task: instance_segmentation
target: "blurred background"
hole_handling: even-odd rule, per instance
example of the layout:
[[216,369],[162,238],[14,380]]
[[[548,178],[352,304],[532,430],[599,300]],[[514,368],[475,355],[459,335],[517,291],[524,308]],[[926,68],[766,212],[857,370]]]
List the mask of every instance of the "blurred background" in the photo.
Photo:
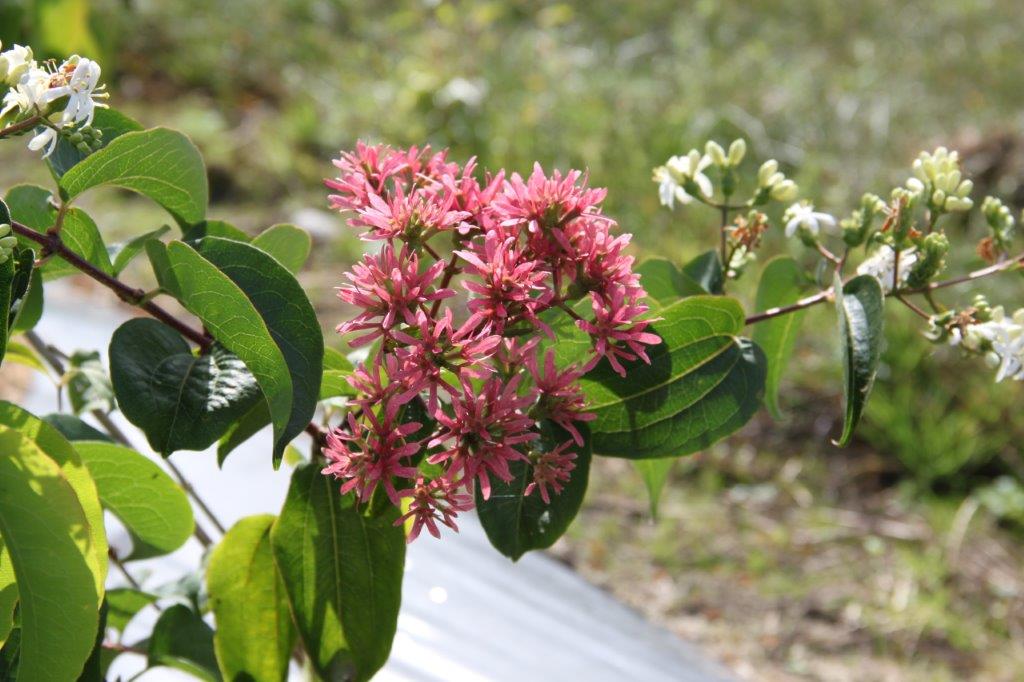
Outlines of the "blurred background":
[[[146,124],[176,127],[190,134],[207,157],[214,215],[252,232],[285,220],[308,228],[318,240],[312,267],[303,275],[329,331],[344,315],[331,289],[364,246],[327,207],[321,180],[333,174],[330,159],[359,139],[450,148],[457,161],[476,155],[483,167],[529,171],[534,159],[549,168],[588,168],[592,184],[610,188],[606,208],[634,238],[636,254],[686,259],[716,244],[715,215],[697,206],[671,212],[659,206],[650,168],[709,139],[748,138],[750,172],[765,158],[776,158],[822,210],[845,216],[865,190],[883,194],[904,181],[916,152],[942,144],[959,149],[976,184],[975,199],[997,193],[1019,213],[1024,197],[1024,26],[1019,0],[890,1],[764,0],[535,1],[337,0],[0,0],[0,40],[31,44],[41,56],[75,51],[100,59],[115,106]],[[778,423],[764,413],[729,441],[677,463],[653,519],[643,483],[627,461],[601,460],[584,511],[553,554],[749,679],[1024,680],[1024,386],[993,384],[990,369],[922,339],[920,321],[893,306],[882,372],[855,445],[843,451],[828,444],[839,428],[841,377],[828,309],[810,313],[782,397],[788,416]],[[105,193],[88,205],[109,240],[154,229],[167,217],[128,194]],[[0,147],[0,187],[27,181],[49,184],[45,170],[21,144]],[[984,233],[981,225],[947,218],[956,271],[981,266],[972,246]],[[1024,304],[1024,281],[1011,275],[980,288],[1012,309]],[[950,289],[941,298],[948,305],[965,305],[977,290]],[[775,229],[761,258],[792,248]],[[736,289],[749,305],[757,268]]]

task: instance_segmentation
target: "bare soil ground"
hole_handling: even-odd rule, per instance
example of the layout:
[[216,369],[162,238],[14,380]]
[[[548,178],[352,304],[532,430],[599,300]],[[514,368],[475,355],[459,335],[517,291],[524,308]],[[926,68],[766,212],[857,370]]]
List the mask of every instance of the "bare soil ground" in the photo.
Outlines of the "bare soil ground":
[[[651,517],[642,482],[628,461],[600,458],[594,466],[586,504],[568,535],[551,550],[587,578],[722,661],[742,679],[777,681],[1024,680],[1024,555],[1020,536],[1002,528],[973,502],[911,497],[888,461],[868,451],[837,451],[809,424],[767,429],[767,418],[747,426],[747,438],[774,430],[773,441],[760,440],[757,452],[740,438],[678,463],[664,492],[656,520]],[[811,443],[802,454],[787,454],[800,442]]]

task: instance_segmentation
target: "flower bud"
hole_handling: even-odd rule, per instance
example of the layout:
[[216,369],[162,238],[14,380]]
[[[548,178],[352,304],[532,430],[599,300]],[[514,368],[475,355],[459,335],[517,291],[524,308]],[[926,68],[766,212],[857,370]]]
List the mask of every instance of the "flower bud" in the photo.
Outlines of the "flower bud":
[[718,143],[712,140],[710,140],[706,143],[705,152],[715,166],[722,167],[727,165],[727,161],[724,150]]
[[0,264],[5,263],[10,257],[17,242],[17,238],[11,234],[11,225],[7,224],[0,224]]
[[973,206],[973,201],[968,198],[963,198],[954,196],[946,198],[943,208],[947,211],[954,212],[962,212],[969,211]]
[[769,159],[762,164],[758,171],[757,178],[759,187],[769,187],[775,183],[769,181],[776,173],[778,169],[778,162],[774,159]]
[[945,267],[944,257],[949,249],[949,243],[947,237],[941,231],[926,235],[919,245],[917,251],[918,257],[907,279],[907,285],[911,288],[918,288],[924,286]]
[[786,202],[791,201],[796,198],[799,190],[795,182],[787,179],[773,186],[770,192],[770,197],[774,200],[781,202]]
[[738,138],[731,143],[728,152],[728,163],[732,166],[738,166],[742,161],[746,152],[746,143],[744,139]]

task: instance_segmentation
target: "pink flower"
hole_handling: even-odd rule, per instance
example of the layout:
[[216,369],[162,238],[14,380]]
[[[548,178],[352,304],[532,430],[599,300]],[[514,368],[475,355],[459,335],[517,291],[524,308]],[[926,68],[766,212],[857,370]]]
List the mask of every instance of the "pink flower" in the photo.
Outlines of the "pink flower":
[[472,314],[469,320],[481,322],[489,329],[499,334],[504,332],[507,326],[523,318],[551,333],[550,329],[537,318],[537,312],[548,307],[555,293],[544,283],[548,276],[540,262],[527,258],[517,246],[515,237],[503,235],[496,230],[487,233],[482,246],[471,250],[456,251],[456,254],[469,263],[469,272],[483,281],[465,280],[462,285],[476,296],[469,299],[468,307]]
[[597,416],[586,412],[586,402],[578,381],[584,372],[571,368],[559,372],[555,364],[554,351],[548,350],[542,373],[538,367],[536,354],[527,357],[526,364],[534,380],[534,386],[539,394],[538,402],[532,413],[539,418],[546,418],[552,420],[571,434],[575,442],[581,446],[585,443],[574,422],[592,421]]
[[340,288],[338,295],[341,300],[363,310],[357,316],[336,328],[339,333],[367,330],[374,331],[349,342],[354,346],[365,344],[380,336],[387,336],[393,327],[401,322],[411,325],[417,324],[416,312],[421,306],[455,295],[455,291],[449,288],[436,289],[432,286],[444,267],[444,262],[436,262],[420,273],[419,257],[406,246],[397,256],[393,245],[386,244],[379,255],[368,255],[346,275],[351,283]]
[[432,415],[437,409],[437,391],[440,387],[449,393],[457,393],[457,388],[450,385],[444,379],[443,369],[468,376],[484,376],[492,369],[483,362],[492,354],[500,342],[500,337],[488,335],[473,335],[473,329],[468,323],[458,330],[453,331],[453,314],[449,307],[437,321],[431,320],[421,310],[417,315],[414,334],[398,331],[394,333],[395,341],[408,345],[395,351],[400,361],[398,370],[392,378],[415,390],[425,389],[429,390],[428,410]]
[[420,189],[411,190],[408,194],[399,186],[385,198],[376,193],[369,194],[367,207],[358,210],[358,216],[348,222],[354,227],[364,227],[369,229],[360,236],[367,240],[399,238],[409,242],[414,242],[432,233],[454,229],[470,216],[469,212],[453,210],[455,196],[449,193],[438,193]]
[[413,489],[401,491],[401,497],[411,498],[408,511],[397,520],[394,525],[400,525],[410,518],[415,520],[406,542],[411,542],[417,538],[424,525],[435,538],[441,537],[436,521],[440,522],[457,532],[458,528],[454,520],[458,512],[467,511],[473,508],[473,500],[471,494],[458,492],[463,481],[454,482],[443,477],[427,481],[421,476]]
[[582,174],[579,170],[572,170],[563,177],[559,171],[554,171],[549,179],[538,162],[526,182],[515,172],[506,184],[502,195],[495,200],[494,211],[502,217],[502,224],[511,226],[525,224],[530,232],[560,227],[570,220],[583,215],[596,215],[600,213],[598,206],[606,196],[608,190],[587,188],[585,179],[577,186]]
[[651,320],[636,321],[638,317],[647,311],[647,306],[626,299],[623,288],[615,288],[608,299],[592,293],[592,307],[595,317],[593,321],[581,320],[576,323],[579,328],[591,335],[595,343],[595,356],[584,368],[585,372],[594,367],[602,356],[607,358],[614,370],[623,377],[627,372],[618,359],[632,361],[640,358],[649,365],[650,361],[643,346],[661,343],[661,339],[655,334],[644,331]]
[[452,398],[452,416],[439,411],[435,416],[441,428],[441,432],[428,443],[428,447],[444,446],[445,450],[431,456],[428,461],[433,464],[446,464],[449,479],[477,479],[484,499],[489,499],[491,488],[489,475],[493,474],[505,482],[512,479],[509,462],[526,458],[515,446],[537,439],[540,435],[533,430],[535,421],[523,412],[534,400],[534,395],[517,396],[517,389],[522,375],[518,375],[506,382],[497,377],[488,378],[481,390],[476,389],[463,377],[461,394]]
[[555,494],[559,494],[563,491],[565,483],[569,481],[571,472],[575,467],[576,453],[564,451],[572,445],[572,441],[566,441],[553,450],[539,454],[533,463],[532,472],[532,480],[525,489],[524,495],[529,496],[535,489],[539,491],[541,497],[545,504],[550,504],[548,485],[552,488]]
[[623,253],[630,241],[632,235],[626,234],[613,237],[610,232],[609,225],[606,221],[596,222],[585,219],[574,221],[569,239],[572,244],[571,254],[565,267],[573,269],[571,275],[582,290],[596,292],[607,298],[618,288],[624,288],[626,298],[641,298],[646,295],[641,286],[639,275],[632,270],[634,258]]
[[357,211],[368,207],[370,194],[379,194],[385,191],[388,180],[410,170],[410,162],[415,160],[417,155],[415,146],[406,153],[398,152],[385,145],[367,145],[362,142],[357,142],[356,151],[344,153],[332,163],[341,171],[339,177],[332,180],[325,180],[325,185],[339,193],[328,196],[332,209]]
[[357,421],[353,413],[348,414],[348,429],[336,428],[328,433],[324,454],[330,464],[321,471],[326,475],[331,475],[343,481],[340,489],[343,495],[354,490],[358,500],[367,501],[378,485],[382,485],[392,503],[397,506],[401,503],[394,485],[393,477],[412,478],[417,475],[417,469],[402,461],[418,453],[421,444],[417,441],[406,442],[405,438],[420,429],[422,424],[414,422],[396,425],[395,420],[400,405],[393,399],[387,406],[381,420],[370,410],[365,410],[363,414],[370,424]]

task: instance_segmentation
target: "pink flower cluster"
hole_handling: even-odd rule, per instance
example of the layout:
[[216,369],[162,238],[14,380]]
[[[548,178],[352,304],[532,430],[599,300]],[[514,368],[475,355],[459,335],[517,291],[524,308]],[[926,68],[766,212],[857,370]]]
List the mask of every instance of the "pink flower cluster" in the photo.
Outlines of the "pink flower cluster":
[[[358,393],[346,422],[330,433],[325,453],[329,463],[323,472],[342,481],[341,491],[367,501],[379,486],[397,507],[408,497],[408,510],[398,522],[413,519],[410,541],[425,527],[438,537],[438,522],[457,530],[454,517],[473,507],[473,486],[488,500],[494,479],[511,482],[513,462],[529,464],[526,494],[537,492],[545,503],[563,490],[575,466],[575,447],[584,445],[579,424],[591,420],[578,380],[604,357],[623,376],[623,361],[648,360],[644,346],[661,341],[646,329],[644,291],[625,251],[631,235],[613,235],[616,223],[600,211],[607,190],[588,188],[580,171],[546,176],[538,164],[527,179],[501,171],[476,178],[474,159],[462,167],[428,148],[403,150],[361,144],[334,162],[340,175],[329,181],[331,207],[350,214],[349,225],[362,231],[362,239],[383,243],[348,272],[338,296],[358,312],[337,329],[355,346],[372,344],[370,357],[349,379]],[[544,338],[554,341],[550,315],[568,315],[591,337],[593,352],[583,366],[557,367],[553,351],[540,349]],[[551,449],[539,447],[541,421],[557,423],[570,437]],[[590,308],[575,304],[589,296]]]

